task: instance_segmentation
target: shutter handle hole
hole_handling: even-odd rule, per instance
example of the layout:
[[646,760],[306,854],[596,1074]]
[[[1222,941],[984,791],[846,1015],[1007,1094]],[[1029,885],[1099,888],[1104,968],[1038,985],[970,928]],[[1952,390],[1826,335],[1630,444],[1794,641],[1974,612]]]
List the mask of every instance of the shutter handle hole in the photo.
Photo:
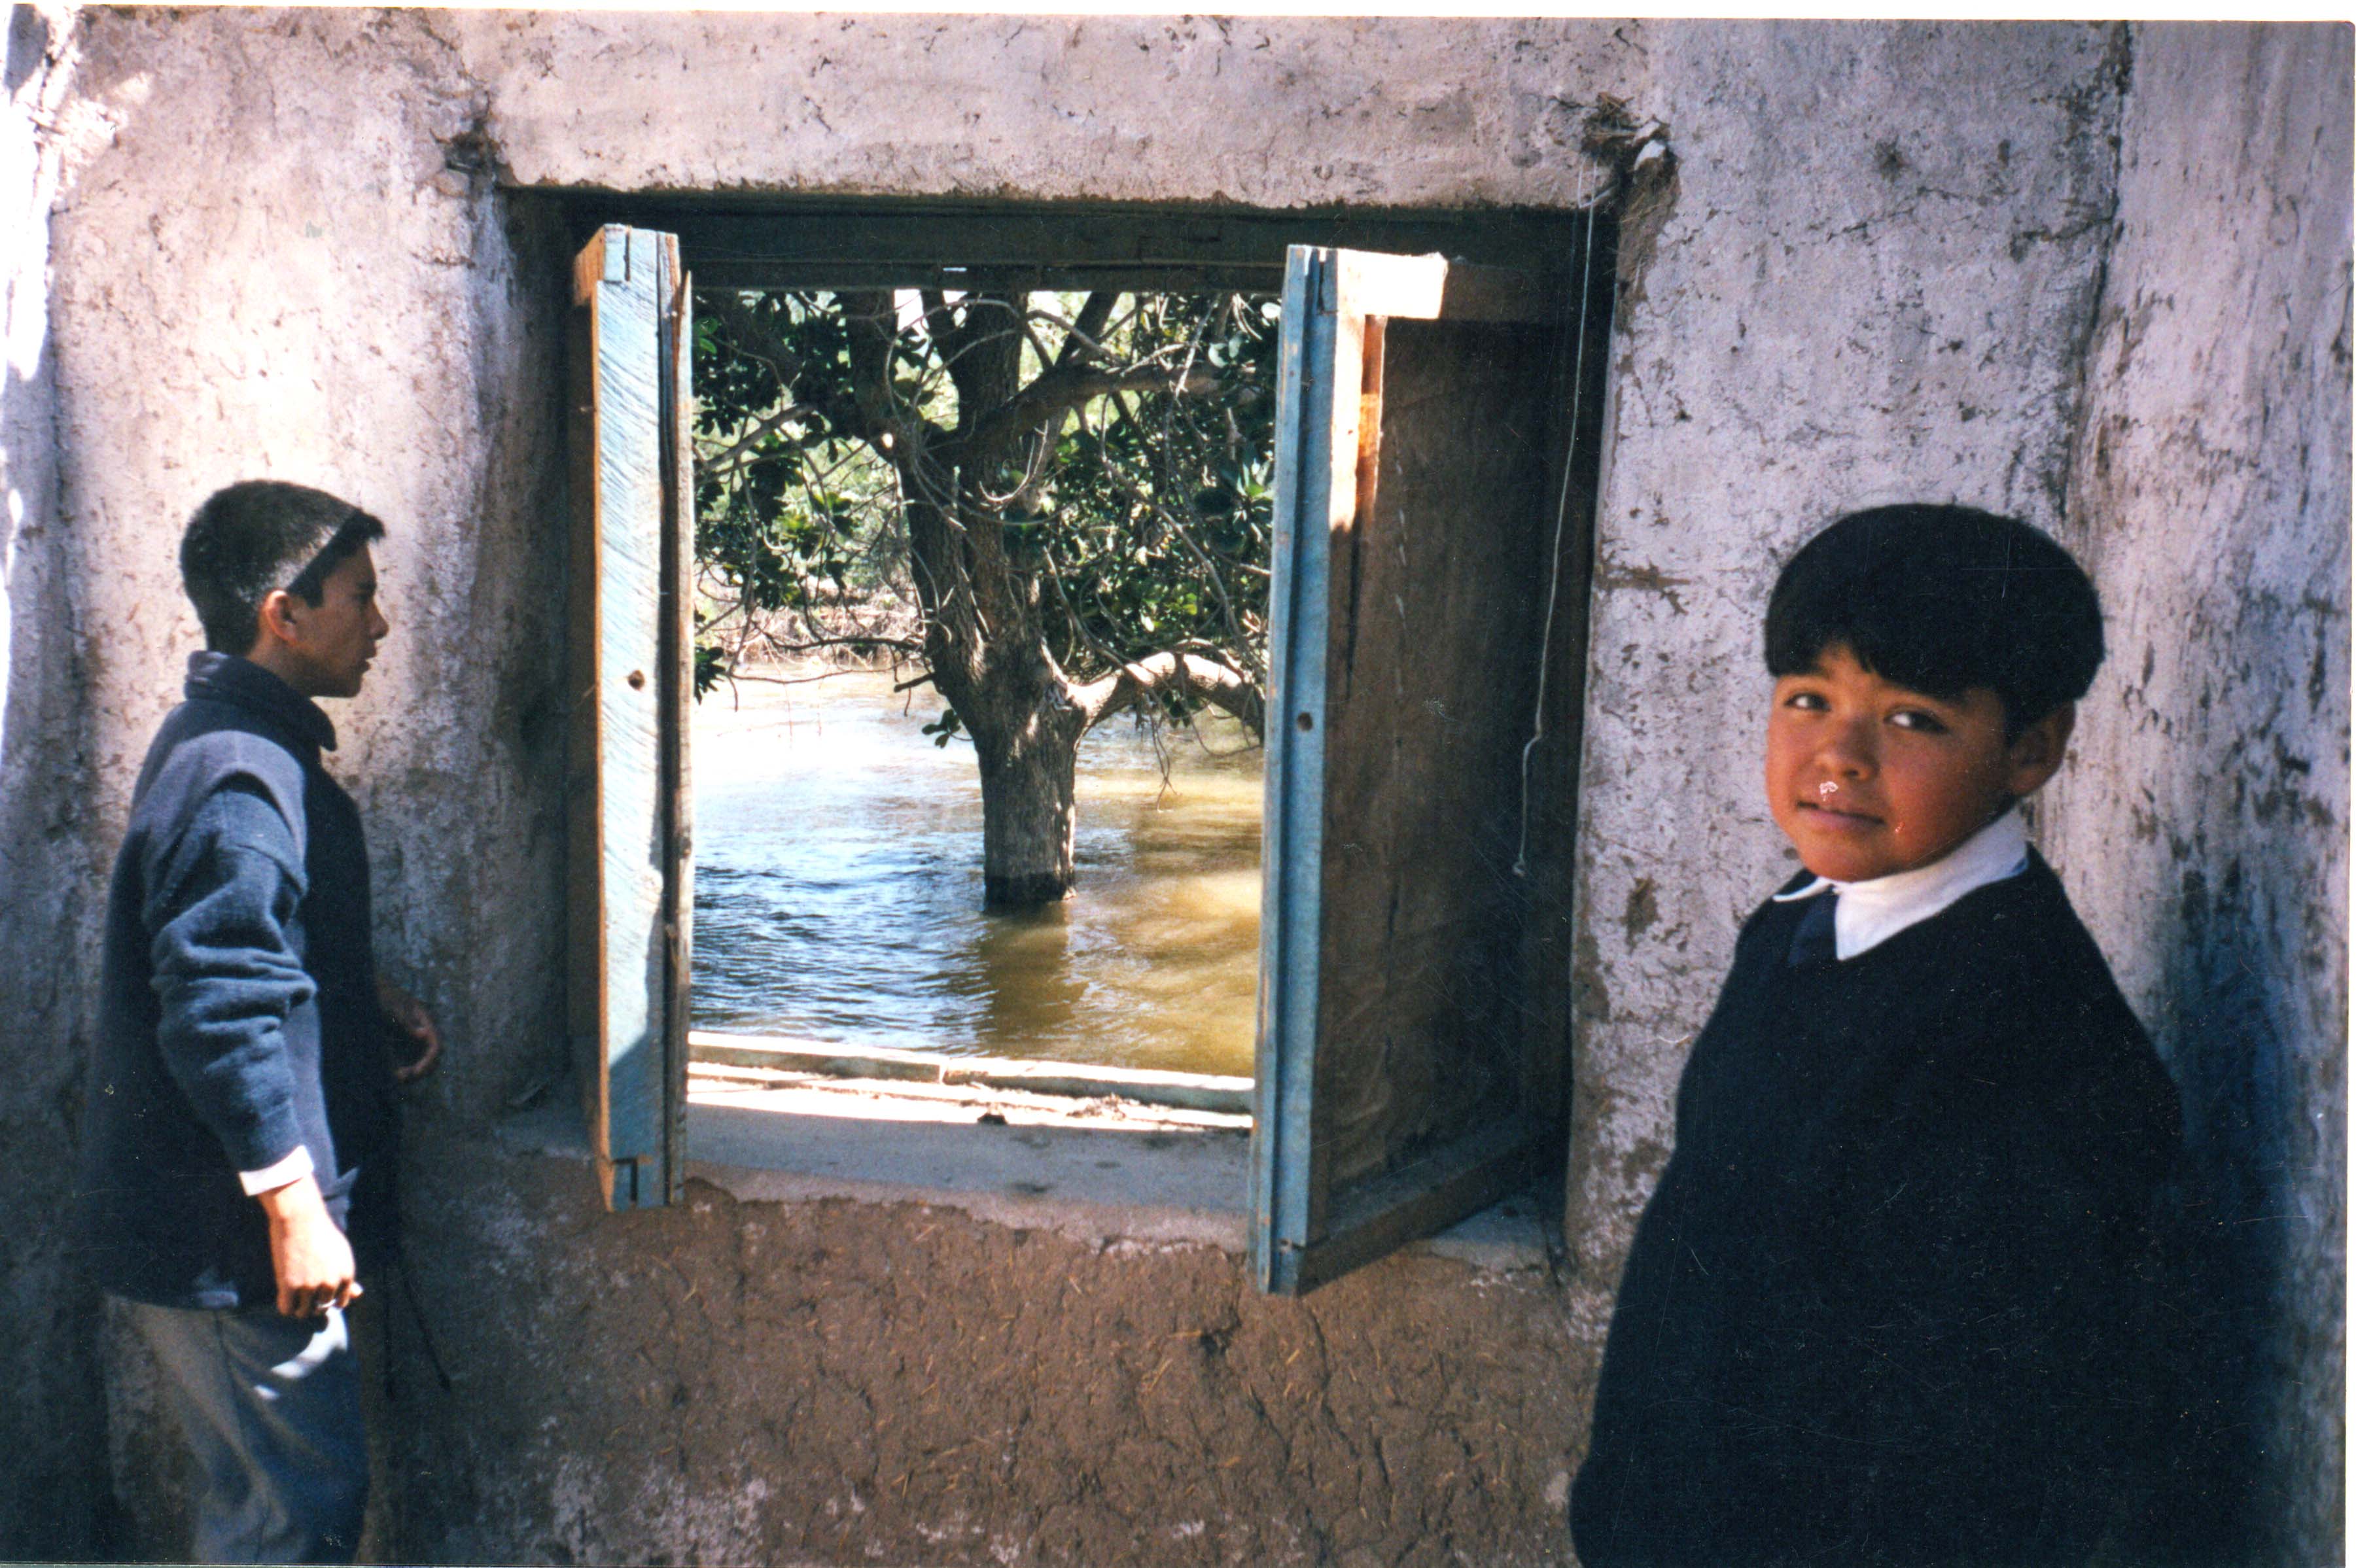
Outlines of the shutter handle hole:
[[633,670],[626,677],[627,684],[635,690],[643,689],[646,684],[646,678],[642,670]]
[[1303,732],[1311,731],[1313,727],[1313,721],[1311,714],[1305,710],[1297,715],[1296,720],[1297,728]]

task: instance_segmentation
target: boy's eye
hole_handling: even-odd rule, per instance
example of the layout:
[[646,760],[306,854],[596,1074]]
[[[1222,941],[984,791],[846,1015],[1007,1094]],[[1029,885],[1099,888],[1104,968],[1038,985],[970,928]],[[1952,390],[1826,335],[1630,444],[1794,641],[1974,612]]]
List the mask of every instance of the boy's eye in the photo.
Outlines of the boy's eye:
[[1803,690],[1790,694],[1784,700],[1784,707],[1811,711],[1823,711],[1828,706],[1824,697],[1819,693]]
[[1933,715],[1922,709],[1909,709],[1899,710],[1891,715],[1890,720],[1895,727],[1928,733],[1944,733],[1948,727]]

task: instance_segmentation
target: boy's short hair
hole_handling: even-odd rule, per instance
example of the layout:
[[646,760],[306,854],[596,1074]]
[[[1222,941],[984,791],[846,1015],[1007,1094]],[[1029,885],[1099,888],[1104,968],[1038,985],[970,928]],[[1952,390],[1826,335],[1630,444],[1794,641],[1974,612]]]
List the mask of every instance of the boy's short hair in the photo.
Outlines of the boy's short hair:
[[1915,504],[1877,507],[1846,515],[1810,539],[1783,569],[1768,604],[1764,635],[1767,668],[1778,677],[1809,671],[1827,649],[1844,645],[1865,668],[1894,683],[1950,700],[1972,688],[1989,688],[2003,702],[2008,738],[2085,693],[2104,656],[2101,610],[2095,591],[2083,571],[2062,547],[2027,523],[1966,507]]
[[279,481],[243,481],[217,491],[196,510],[184,533],[178,556],[184,588],[196,608],[210,650],[244,656],[252,649],[260,635],[259,608],[270,591],[283,587],[316,606],[322,599],[325,579],[345,560],[385,534],[384,524],[368,512],[316,488]]

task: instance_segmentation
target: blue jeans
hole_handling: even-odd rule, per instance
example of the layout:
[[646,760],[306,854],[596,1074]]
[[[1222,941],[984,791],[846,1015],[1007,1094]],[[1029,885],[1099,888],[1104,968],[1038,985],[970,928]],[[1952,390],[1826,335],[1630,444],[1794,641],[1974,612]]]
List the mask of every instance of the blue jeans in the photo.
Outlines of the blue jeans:
[[126,1301],[131,1317],[159,1364],[162,1399],[181,1426],[198,1471],[201,1494],[196,1500],[191,1555],[203,1563],[349,1563],[358,1548],[369,1482],[359,1370],[343,1314],[331,1308],[325,1321],[288,1318],[271,1311],[190,1310]]

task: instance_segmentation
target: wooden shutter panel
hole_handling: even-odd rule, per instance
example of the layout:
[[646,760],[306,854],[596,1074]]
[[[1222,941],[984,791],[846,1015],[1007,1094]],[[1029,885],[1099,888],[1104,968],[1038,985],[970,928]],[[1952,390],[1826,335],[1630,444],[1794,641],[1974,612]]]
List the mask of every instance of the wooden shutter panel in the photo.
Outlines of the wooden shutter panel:
[[609,225],[577,255],[568,361],[572,409],[570,638],[571,692],[569,1019],[576,1072],[605,1200],[615,1210],[661,1205],[679,1196],[684,1159],[683,1119],[691,882],[687,722],[692,694],[692,485],[688,433],[691,339],[688,285],[672,236]]
[[[1263,932],[1253,1179],[1255,1269],[1262,1289],[1296,1294],[1454,1221],[1522,1185],[1560,1147],[1567,1024],[1567,848],[1584,615],[1545,630],[1547,591],[1560,551],[1559,597],[1584,603],[1586,507],[1568,532],[1556,526],[1568,441],[1559,306],[1532,273],[1297,246],[1289,255],[1282,319]],[[1523,780],[1543,643],[1552,647],[1548,741],[1533,758],[1526,828]]]

